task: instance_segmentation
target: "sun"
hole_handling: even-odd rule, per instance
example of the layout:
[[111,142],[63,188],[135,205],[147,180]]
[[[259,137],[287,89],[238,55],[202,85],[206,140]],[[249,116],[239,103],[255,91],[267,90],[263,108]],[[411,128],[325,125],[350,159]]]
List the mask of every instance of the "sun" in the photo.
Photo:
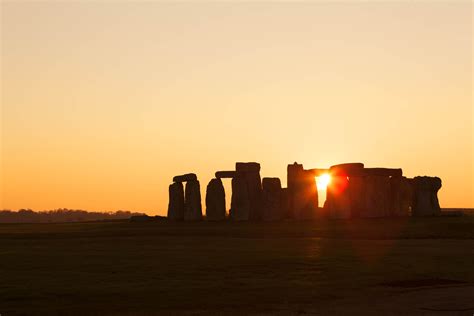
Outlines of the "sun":
[[326,188],[329,184],[331,181],[331,177],[329,174],[325,173],[318,177],[316,179],[318,189],[326,189]]

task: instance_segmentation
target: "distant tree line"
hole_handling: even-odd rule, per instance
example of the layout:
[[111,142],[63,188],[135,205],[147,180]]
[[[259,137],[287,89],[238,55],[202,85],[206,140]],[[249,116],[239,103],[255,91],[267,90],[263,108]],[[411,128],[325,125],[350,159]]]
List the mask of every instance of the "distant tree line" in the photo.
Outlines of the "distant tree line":
[[30,209],[21,209],[18,211],[4,210],[0,210],[0,223],[46,223],[69,222],[96,221],[107,220],[113,220],[128,219],[134,216],[142,216],[146,214],[121,210],[114,212],[91,212],[83,210],[61,209],[36,212]]

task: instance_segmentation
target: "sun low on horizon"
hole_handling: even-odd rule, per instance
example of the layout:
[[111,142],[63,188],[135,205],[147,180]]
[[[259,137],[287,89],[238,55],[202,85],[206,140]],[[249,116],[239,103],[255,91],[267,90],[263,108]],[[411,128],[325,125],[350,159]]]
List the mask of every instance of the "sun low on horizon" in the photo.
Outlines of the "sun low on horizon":
[[322,190],[323,191],[327,189],[327,187],[331,182],[331,177],[329,173],[325,173],[320,176],[316,177],[316,182],[318,190]]
[[[127,210],[156,215],[166,215],[169,196],[168,187],[175,175],[195,173],[200,181],[202,197],[217,170],[234,170],[235,162],[250,161],[261,163],[261,177],[278,177],[284,187],[287,182],[286,166],[296,161],[308,168],[325,168],[339,163],[362,162],[371,167],[403,168],[403,176],[439,176],[443,182],[439,195],[442,208],[474,208],[472,38],[472,3],[356,1],[338,2],[191,2],[39,1],[1,1],[1,132],[0,209],[50,210],[63,208],[106,211]],[[324,191],[332,179],[328,174],[315,179],[319,189]],[[230,203],[230,181],[226,181],[226,204]]]

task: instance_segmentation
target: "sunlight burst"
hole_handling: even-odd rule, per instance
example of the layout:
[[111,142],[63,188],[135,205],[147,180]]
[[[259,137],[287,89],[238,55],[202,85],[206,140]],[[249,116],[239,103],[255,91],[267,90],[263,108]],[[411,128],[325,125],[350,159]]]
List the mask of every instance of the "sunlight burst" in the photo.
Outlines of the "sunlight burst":
[[330,175],[326,173],[316,178],[317,185],[319,190],[325,190],[326,188],[329,184],[331,180],[331,176]]

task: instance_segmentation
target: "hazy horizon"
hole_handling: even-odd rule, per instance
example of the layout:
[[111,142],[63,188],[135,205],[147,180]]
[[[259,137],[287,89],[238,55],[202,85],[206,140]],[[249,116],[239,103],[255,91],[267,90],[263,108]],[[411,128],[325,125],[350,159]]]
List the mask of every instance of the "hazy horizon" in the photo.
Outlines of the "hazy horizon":
[[[428,175],[440,177],[444,183],[439,195],[442,208],[474,208],[474,167],[472,81],[473,6],[470,1],[451,3],[409,2],[299,3],[119,2],[25,2],[3,1],[1,5],[1,156],[0,209],[30,208],[36,210],[63,208],[111,211],[118,210],[142,211],[159,215],[166,214],[169,186],[174,175],[193,172],[199,176],[203,203],[207,184],[217,170],[233,170],[237,161],[255,161],[261,163],[261,177],[279,177],[286,187],[286,165],[296,161],[308,168],[324,168],[342,162],[363,162],[368,167],[402,168],[406,176]],[[226,181],[226,199],[230,200],[229,181]]]

